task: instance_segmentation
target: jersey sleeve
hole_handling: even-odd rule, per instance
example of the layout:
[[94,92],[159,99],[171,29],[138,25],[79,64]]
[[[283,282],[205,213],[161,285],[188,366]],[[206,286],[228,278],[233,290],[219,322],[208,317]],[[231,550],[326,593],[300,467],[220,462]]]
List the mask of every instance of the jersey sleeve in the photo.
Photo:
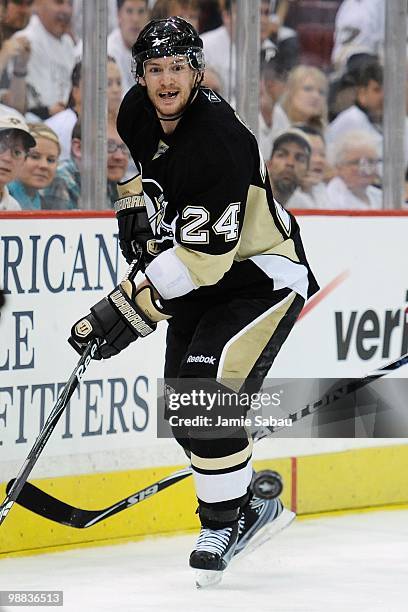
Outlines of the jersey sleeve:
[[175,200],[177,213],[171,224],[174,234],[174,246],[160,254],[146,269],[146,274],[163,298],[169,299],[183,295],[199,287],[216,284],[231,267],[239,245],[247,196],[253,170],[253,156],[248,138],[227,138],[221,135],[208,133],[202,135],[202,142],[197,133],[197,140],[186,146],[183,161],[171,170],[173,186],[172,196]]

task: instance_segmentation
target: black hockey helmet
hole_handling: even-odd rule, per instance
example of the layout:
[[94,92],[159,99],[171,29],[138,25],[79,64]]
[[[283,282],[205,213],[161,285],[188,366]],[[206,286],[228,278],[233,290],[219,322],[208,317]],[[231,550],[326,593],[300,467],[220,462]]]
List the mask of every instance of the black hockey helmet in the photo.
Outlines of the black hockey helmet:
[[187,57],[191,68],[197,71],[203,71],[205,67],[203,48],[203,42],[194,27],[185,20],[179,17],[171,17],[166,19],[159,19],[150,21],[143,29],[140,33],[136,42],[132,48],[132,54],[133,62],[132,71],[136,80],[140,77],[144,77],[144,62],[149,59],[179,55],[183,55]]

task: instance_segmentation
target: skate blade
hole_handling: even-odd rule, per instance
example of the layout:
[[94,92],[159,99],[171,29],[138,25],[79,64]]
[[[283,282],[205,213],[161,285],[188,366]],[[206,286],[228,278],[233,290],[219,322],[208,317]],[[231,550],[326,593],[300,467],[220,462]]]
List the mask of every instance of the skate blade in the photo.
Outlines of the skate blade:
[[195,569],[195,581],[197,589],[207,588],[215,586],[221,582],[223,573],[222,571],[208,570],[203,570]]
[[265,524],[251,539],[245,547],[233,557],[233,561],[236,559],[241,559],[261,546],[292,523],[296,517],[295,513],[285,508],[284,508],[281,514],[273,521]]

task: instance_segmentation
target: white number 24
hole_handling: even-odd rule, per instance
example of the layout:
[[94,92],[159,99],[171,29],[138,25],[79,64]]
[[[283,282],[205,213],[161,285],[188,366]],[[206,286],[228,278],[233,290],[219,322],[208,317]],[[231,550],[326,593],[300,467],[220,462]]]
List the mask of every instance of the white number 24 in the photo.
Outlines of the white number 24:
[[[191,206],[187,206],[182,213],[182,220],[191,218],[193,219],[181,228],[181,238],[182,242],[201,244],[208,244],[209,240],[209,230],[200,229],[209,221],[210,216],[207,210],[203,207]],[[229,205],[212,227],[215,233],[219,235],[224,235],[225,241],[232,241],[238,238],[239,225],[238,216],[240,209],[240,202],[236,202]]]

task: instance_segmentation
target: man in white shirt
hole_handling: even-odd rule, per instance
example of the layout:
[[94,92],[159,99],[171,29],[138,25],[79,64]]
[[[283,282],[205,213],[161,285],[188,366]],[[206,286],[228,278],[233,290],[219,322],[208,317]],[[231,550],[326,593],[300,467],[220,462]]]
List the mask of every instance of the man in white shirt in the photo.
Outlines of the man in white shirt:
[[335,168],[337,176],[331,180],[328,186],[328,193],[330,202],[328,207],[333,209],[372,210],[382,209],[382,191],[373,185],[378,179],[379,158],[376,140],[368,133],[362,130],[349,132],[336,142],[331,151],[331,158],[332,164]]
[[359,73],[358,78],[355,104],[350,107],[339,114],[333,122],[328,126],[326,136],[328,145],[332,145],[347,132],[357,130],[364,130],[371,134],[376,141],[379,148],[382,148],[383,135],[382,134],[382,122],[384,91],[383,90],[383,70],[381,65],[375,61],[364,66]]
[[231,101],[235,96],[235,79],[236,69],[235,46],[232,41],[234,40],[236,24],[236,8],[234,0],[226,0],[222,15],[223,25],[217,28],[204,33],[202,35],[206,65],[214,69],[220,76],[222,83],[222,94],[227,100]]
[[132,60],[131,49],[137,38],[140,32],[147,23],[149,16],[147,0],[117,0],[118,12],[118,27],[114,29],[108,37],[107,44],[107,53],[114,58],[121,72],[123,96],[135,83],[131,70],[131,62]]
[[28,150],[36,144],[35,140],[30,133],[28,127],[23,118],[20,119],[16,114],[0,116],[0,210],[20,210],[22,206],[10,195],[6,185],[16,179],[17,175],[24,163]]
[[25,36],[31,43],[31,53],[27,68],[28,110],[39,118],[43,120],[65,108],[71,88],[71,74],[75,63],[74,54],[74,44],[69,32],[72,13],[72,0],[36,0],[36,14],[32,16],[27,27],[15,36]]
[[275,140],[271,157],[267,164],[266,163],[274,197],[279,204],[286,208],[291,197],[306,175],[309,167],[311,152],[311,146],[307,135],[297,128],[289,128],[280,134]]
[[[236,50],[235,46],[237,11],[236,0],[225,0],[222,15],[223,25],[202,35],[206,65],[215,69],[222,79],[223,95],[230,103],[235,100],[236,62]],[[296,33],[292,30],[283,26],[273,27],[271,5],[270,0],[261,0],[260,13],[260,31],[261,55],[267,61],[278,57],[285,67],[289,68],[297,62],[297,52],[298,46]],[[296,41],[293,49],[290,43],[291,40]],[[273,42],[270,37],[274,29]]]
[[61,151],[59,158],[59,162],[69,159],[71,155],[71,149],[72,131],[81,113],[81,99],[82,79],[81,75],[82,69],[82,63],[78,62],[74,67],[71,77],[71,82],[72,86],[68,102],[67,108],[49,118],[45,122],[57,135],[60,143]]

